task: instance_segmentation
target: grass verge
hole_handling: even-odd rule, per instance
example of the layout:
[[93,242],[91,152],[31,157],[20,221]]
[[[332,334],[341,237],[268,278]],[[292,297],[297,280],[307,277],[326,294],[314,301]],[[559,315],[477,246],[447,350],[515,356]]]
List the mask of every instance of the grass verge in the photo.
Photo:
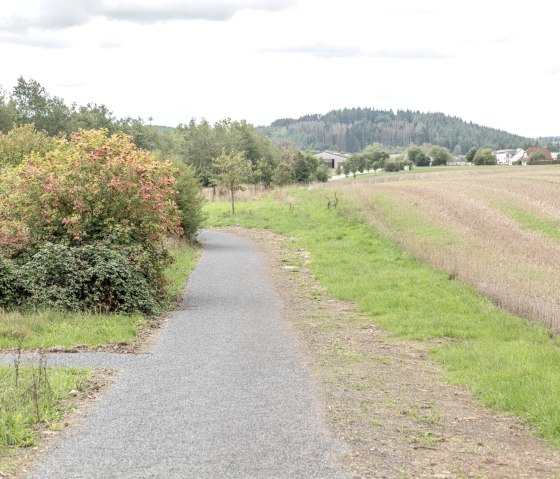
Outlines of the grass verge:
[[355,303],[360,311],[368,315],[380,326],[398,337],[425,343],[434,359],[446,368],[448,381],[466,386],[486,404],[500,411],[517,415],[535,427],[539,434],[560,447],[560,371],[557,366],[560,362],[560,339],[551,337],[548,330],[527,319],[515,316],[497,307],[475,290],[416,260],[366,226],[341,215],[342,207],[337,210],[328,209],[319,193],[298,191],[291,193],[291,204],[284,204],[269,198],[236,205],[237,216],[232,217],[226,203],[209,203],[205,206],[209,225],[222,226],[238,225],[268,229],[297,238],[293,247],[306,249],[311,255],[310,268],[332,297]]
[[[70,313],[52,310],[24,311],[0,312],[0,349],[32,349],[57,347],[66,348],[73,348],[77,346],[85,346],[93,348],[109,344],[128,343],[135,337],[146,320],[142,315],[97,314],[91,313]],[[167,289],[170,297],[169,307],[172,307],[182,291],[188,278],[196,263],[198,253],[196,247],[177,241],[172,244],[170,250],[175,262],[165,271],[169,282]]]
[[93,374],[91,370],[68,368],[48,368],[43,361],[36,365],[14,366],[0,366],[0,476],[18,463],[14,455],[16,448],[32,446],[36,443],[39,424],[53,431],[58,431],[64,426],[59,422],[65,414],[73,409],[74,405],[70,399],[79,395],[87,390],[87,385]]

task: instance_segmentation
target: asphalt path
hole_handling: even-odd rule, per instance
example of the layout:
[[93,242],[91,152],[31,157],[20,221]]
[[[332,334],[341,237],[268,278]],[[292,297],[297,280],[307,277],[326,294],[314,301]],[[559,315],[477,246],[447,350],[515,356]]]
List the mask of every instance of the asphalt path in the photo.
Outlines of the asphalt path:
[[85,354],[50,355],[48,364],[61,364],[119,368],[116,385],[83,421],[82,425],[74,430],[39,463],[30,479],[104,478],[349,478],[340,461],[346,447],[333,438],[328,429],[317,391],[298,346],[296,334],[289,329],[282,315],[283,304],[274,290],[268,277],[265,258],[255,244],[232,235],[218,232],[204,232],[205,249],[202,257],[189,282],[188,292],[182,305],[173,314],[151,355]]

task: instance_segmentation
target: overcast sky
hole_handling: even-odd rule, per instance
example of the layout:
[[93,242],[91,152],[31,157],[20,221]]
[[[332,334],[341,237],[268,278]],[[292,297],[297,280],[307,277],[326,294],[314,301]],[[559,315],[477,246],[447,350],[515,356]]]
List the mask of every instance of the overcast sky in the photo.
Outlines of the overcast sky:
[[11,91],[19,75],[39,81],[49,93],[79,104],[94,102],[106,104],[117,116],[153,117],[153,123],[173,126],[196,117],[216,121],[224,118],[245,119],[254,124],[267,124],[276,119],[351,107],[437,111],[526,136],[560,135],[560,6],[555,2],[539,0],[528,2],[409,0],[269,0],[2,0],[0,10],[0,86]]

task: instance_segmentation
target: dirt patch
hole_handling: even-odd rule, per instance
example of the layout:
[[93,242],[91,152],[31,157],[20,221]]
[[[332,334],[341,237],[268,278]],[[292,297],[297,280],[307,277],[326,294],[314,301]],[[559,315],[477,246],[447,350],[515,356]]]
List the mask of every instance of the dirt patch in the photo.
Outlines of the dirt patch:
[[112,385],[115,371],[106,369],[100,369],[95,371],[94,375],[86,384],[84,391],[70,397],[63,403],[63,407],[72,408],[72,411],[58,421],[55,428],[52,424],[38,424],[34,429],[37,445],[26,448],[11,448],[4,450],[0,450],[0,464],[4,462],[8,466],[0,471],[0,479],[22,479],[30,472],[39,459],[43,457],[65,437],[67,433],[80,424],[84,415],[96,405],[102,396]]
[[442,369],[428,358],[427,345],[416,342],[397,340],[378,328],[373,319],[357,313],[353,304],[334,300],[328,296],[307,268],[308,254],[296,249],[291,239],[263,230],[249,230],[241,228],[221,228],[225,231],[256,241],[268,255],[271,277],[285,305],[285,315],[298,334],[309,365],[314,373],[327,410],[332,431],[350,446],[351,451],[345,459],[357,478],[505,478],[560,479],[560,452],[535,436],[533,431],[520,420],[498,414],[480,404],[469,392],[444,382]]

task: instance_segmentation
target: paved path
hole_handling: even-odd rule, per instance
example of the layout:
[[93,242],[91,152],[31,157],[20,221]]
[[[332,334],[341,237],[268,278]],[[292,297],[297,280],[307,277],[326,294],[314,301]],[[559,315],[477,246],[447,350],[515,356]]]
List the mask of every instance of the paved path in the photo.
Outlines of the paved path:
[[313,383],[297,346],[295,335],[288,329],[282,317],[282,304],[270,285],[263,256],[253,243],[225,233],[206,232],[202,235],[206,245],[201,261],[192,275],[185,303],[173,315],[152,354],[143,356],[82,354],[52,355],[49,364],[91,365],[122,368],[115,387],[84,421],[83,425],[74,431],[39,464],[30,478],[166,478],[330,478],[349,477],[338,463],[344,447],[329,435]]

